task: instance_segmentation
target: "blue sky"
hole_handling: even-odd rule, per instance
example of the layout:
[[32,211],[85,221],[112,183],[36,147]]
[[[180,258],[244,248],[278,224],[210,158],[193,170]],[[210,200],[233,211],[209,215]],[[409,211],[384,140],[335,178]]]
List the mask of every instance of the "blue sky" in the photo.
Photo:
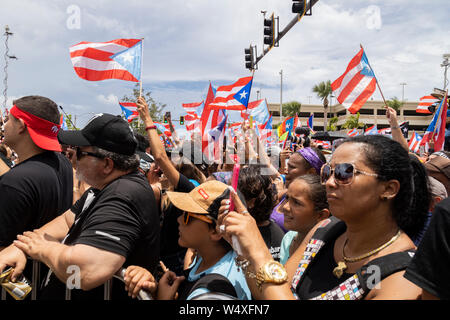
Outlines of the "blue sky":
[[[93,114],[99,112],[120,113],[118,99],[131,92],[134,83],[115,80],[91,82],[80,79],[73,70],[68,51],[70,46],[82,41],[102,42],[120,38],[144,38],[143,87],[151,92],[155,100],[167,105],[166,111],[171,111],[174,118],[182,114],[182,103],[197,102],[203,100],[210,80],[214,86],[231,84],[239,78],[251,74],[244,67],[244,49],[251,44],[258,46],[258,53],[262,52],[263,20],[261,10],[280,16],[280,27],[284,28],[294,16],[291,10],[292,1],[268,0],[236,0],[214,1],[209,0],[121,1],[111,0],[65,1],[2,0],[0,15],[1,34],[7,24],[15,34],[9,40],[10,53],[20,58],[9,62],[8,106],[12,99],[31,94],[47,96],[63,106],[67,113],[77,115],[77,126],[83,126]],[[320,103],[312,91],[313,86],[323,80],[334,80],[342,74],[351,58],[356,54],[362,43],[386,98],[403,96],[401,83],[405,83],[405,100],[416,101],[422,96],[443,85],[442,55],[450,52],[450,34],[449,5],[447,0],[414,0],[378,1],[346,0],[326,1],[320,0],[314,8],[312,16],[305,17],[284,36],[279,45],[263,58],[255,75],[250,100],[255,100],[257,91],[271,103],[280,103],[280,70],[283,70],[283,102],[295,100],[304,103]],[[4,36],[0,42],[0,79],[4,77]],[[73,20],[73,14],[79,10],[79,20]],[[381,100],[378,90],[372,98]]]

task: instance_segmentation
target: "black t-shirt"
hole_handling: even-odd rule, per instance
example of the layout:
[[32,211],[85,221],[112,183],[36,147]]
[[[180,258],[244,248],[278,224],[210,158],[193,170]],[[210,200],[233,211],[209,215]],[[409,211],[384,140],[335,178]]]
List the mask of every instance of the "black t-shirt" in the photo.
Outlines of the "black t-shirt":
[[[126,258],[123,268],[132,265],[137,265],[145,268],[151,272],[155,270],[159,257],[159,215],[153,192],[145,178],[137,172],[134,172],[120,177],[109,184],[102,190],[89,189],[73,206],[72,210],[75,214],[75,221],[63,243],[69,245],[83,244],[118,254]],[[41,298],[46,299],[64,299],[65,284],[52,275],[48,284],[44,289]],[[103,299],[103,285],[90,291],[72,290],[72,300],[85,299]],[[113,286],[112,299],[128,298],[123,284],[115,280]]]
[[280,261],[280,251],[281,243],[285,233],[277,224],[270,220],[270,224],[266,226],[258,227],[263,238],[272,256],[276,261]]
[[[183,212],[172,205],[174,204],[170,204],[163,213],[163,219],[161,229],[161,258],[168,268],[176,272],[179,268],[180,264],[179,260],[183,258],[187,248],[180,247],[178,243],[179,234],[177,218]],[[186,177],[182,174],[180,174],[180,178],[177,186],[175,189],[176,192],[183,192],[188,193],[195,188],[194,184]]]
[[50,151],[47,151],[30,158],[18,164],[9,171],[0,177],[0,247],[10,245],[17,235],[24,232],[39,228],[55,218],[69,209],[72,204],[73,194],[73,172],[72,167],[68,159],[61,154]]
[[404,275],[404,277],[414,283],[418,286],[441,299],[450,299],[450,273],[449,269],[450,263],[450,198],[446,198],[436,206],[431,219],[430,224],[413,258]]

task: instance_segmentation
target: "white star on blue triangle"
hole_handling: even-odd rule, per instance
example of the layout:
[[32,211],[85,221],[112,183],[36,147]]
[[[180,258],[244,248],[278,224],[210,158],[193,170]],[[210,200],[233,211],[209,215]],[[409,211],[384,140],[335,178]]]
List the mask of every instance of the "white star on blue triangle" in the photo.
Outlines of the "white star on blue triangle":
[[375,77],[375,76],[372,69],[370,68],[367,57],[365,54],[364,52],[360,62],[363,68],[361,71],[361,74],[367,76],[371,77]]
[[142,41],[140,41],[130,48],[115,54],[109,57],[118,63],[122,66],[129,72],[138,80],[140,80],[141,72],[141,62],[142,56],[141,58],[142,48]]
[[252,82],[253,81],[248,81],[250,82],[246,85],[233,96],[235,100],[236,100],[240,103],[246,107],[248,106],[248,102],[250,97],[250,93]]

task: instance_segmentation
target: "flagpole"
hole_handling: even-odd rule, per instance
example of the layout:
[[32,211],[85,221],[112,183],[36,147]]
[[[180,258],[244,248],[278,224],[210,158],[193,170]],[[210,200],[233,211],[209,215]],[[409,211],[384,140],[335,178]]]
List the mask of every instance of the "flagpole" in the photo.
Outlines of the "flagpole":
[[140,77],[140,84],[139,97],[143,96],[142,95],[142,78],[143,62],[143,50],[144,44],[143,42],[144,38],[141,38],[141,60]]
[[[383,100],[385,108],[387,109],[388,106],[382,91],[379,84],[378,80],[373,70],[373,69],[370,65],[370,63],[368,59],[367,58],[367,62],[373,73],[376,81],[377,86],[379,90]],[[365,51],[365,50],[362,45],[363,44],[360,44],[361,50],[362,48],[364,53]]]

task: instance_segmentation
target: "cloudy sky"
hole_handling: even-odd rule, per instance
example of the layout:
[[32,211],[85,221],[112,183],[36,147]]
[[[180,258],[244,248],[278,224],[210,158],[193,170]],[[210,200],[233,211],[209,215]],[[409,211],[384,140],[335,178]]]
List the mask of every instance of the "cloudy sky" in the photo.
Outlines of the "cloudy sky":
[[[131,93],[134,83],[116,80],[91,82],[80,79],[75,73],[69,57],[69,47],[82,41],[102,42],[120,38],[144,38],[143,87],[175,117],[182,114],[182,103],[198,102],[204,99],[210,80],[214,86],[227,85],[250,73],[244,66],[244,49],[251,44],[257,46],[258,54],[262,53],[263,17],[261,9],[279,16],[280,28],[284,28],[295,16],[291,11],[292,1],[283,0],[163,0],[131,0],[125,1],[107,0],[72,1],[30,0],[2,0],[0,8],[1,34],[7,24],[14,34],[9,40],[10,54],[17,56],[19,60],[10,60],[8,71],[8,108],[12,99],[33,94],[46,96],[63,106],[67,113],[77,115],[77,126],[82,126],[94,113],[103,112],[119,114],[118,100]],[[334,80],[342,74],[351,58],[356,54],[362,43],[386,98],[402,97],[402,83],[406,83],[404,94],[407,101],[415,101],[435,88],[442,88],[444,79],[442,64],[444,53],[450,53],[450,8],[447,0],[371,0],[342,0],[328,1],[320,0],[313,8],[312,16],[306,16],[281,39],[280,46],[270,51],[260,62],[254,78],[251,100],[255,100],[257,91],[271,103],[280,103],[280,70],[283,70],[283,102],[295,100],[304,103],[320,103],[311,88],[323,80]],[[4,78],[4,35],[0,42],[0,79]],[[372,98],[381,100],[378,90]],[[4,88],[2,80],[0,95]],[[0,101],[3,106],[3,94]]]

